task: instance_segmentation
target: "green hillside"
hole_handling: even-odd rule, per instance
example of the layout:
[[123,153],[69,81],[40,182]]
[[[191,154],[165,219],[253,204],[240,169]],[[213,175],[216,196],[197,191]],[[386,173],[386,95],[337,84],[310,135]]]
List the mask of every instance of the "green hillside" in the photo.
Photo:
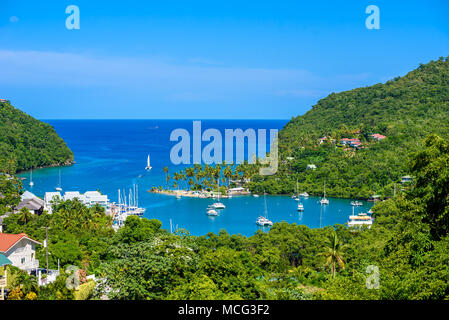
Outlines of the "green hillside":
[[68,164],[73,162],[73,154],[62,139],[58,136],[53,127],[34,118],[15,108],[7,101],[5,102],[0,102],[0,172],[14,173],[18,171],[39,167]]
[[[423,138],[432,133],[446,137],[449,132],[449,56],[420,66],[403,77],[398,77],[385,83],[338,93],[333,93],[321,100],[306,114],[292,119],[279,134],[280,158],[281,163],[279,172],[271,177],[254,177],[251,186],[252,191],[260,192],[264,189],[272,193],[290,193],[294,191],[297,178],[299,184],[299,192],[306,191],[312,194],[321,194],[326,180],[326,191],[329,196],[366,198],[373,194],[392,196],[395,182],[398,190],[403,187],[399,184],[401,176],[406,175],[409,154],[420,149],[423,144]],[[355,138],[360,140],[362,148],[357,150],[340,145],[341,138]],[[375,133],[387,136],[381,141],[374,141],[370,135]],[[316,170],[306,170],[308,164],[316,165]],[[326,143],[320,144],[319,138],[328,136]]]

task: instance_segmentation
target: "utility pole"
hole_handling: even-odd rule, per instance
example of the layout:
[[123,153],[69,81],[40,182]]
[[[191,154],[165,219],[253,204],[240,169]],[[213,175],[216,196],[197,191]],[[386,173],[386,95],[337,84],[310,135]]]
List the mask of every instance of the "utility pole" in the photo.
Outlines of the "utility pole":
[[49,265],[48,258],[48,245],[49,247],[48,238],[48,227],[45,227],[46,231],[46,271],[48,276],[48,269]]

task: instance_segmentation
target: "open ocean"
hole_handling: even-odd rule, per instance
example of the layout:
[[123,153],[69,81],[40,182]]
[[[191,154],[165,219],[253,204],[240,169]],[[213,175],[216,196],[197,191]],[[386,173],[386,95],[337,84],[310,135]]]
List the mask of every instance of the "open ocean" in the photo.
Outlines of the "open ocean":
[[[206,216],[206,208],[213,200],[209,199],[183,198],[179,200],[172,196],[159,195],[146,192],[154,186],[165,186],[165,175],[162,167],[167,166],[172,177],[174,172],[182,170],[186,165],[173,165],[170,160],[170,149],[177,143],[170,141],[170,134],[174,129],[183,128],[192,131],[192,120],[42,120],[52,125],[74,153],[76,164],[68,167],[61,167],[61,186],[64,191],[78,191],[82,192],[96,190],[108,195],[111,201],[117,201],[118,188],[127,191],[136,183],[139,189],[139,206],[147,208],[144,217],[157,219],[163,222],[163,228],[170,229],[170,218],[174,227],[184,228],[194,235],[204,235],[210,232],[218,233],[220,229],[225,229],[231,234],[239,234],[250,236],[259,228],[255,223],[256,218],[264,213],[264,197],[240,196],[222,200],[226,207],[217,218]],[[340,223],[346,223],[352,211],[349,199],[340,199],[330,198],[329,206],[321,206],[318,202],[319,198],[313,197],[302,200],[305,210],[302,214],[296,211],[297,202],[289,196],[267,196],[268,218],[274,222],[285,221],[291,223],[303,224],[313,228]],[[224,145],[224,129],[266,129],[269,138],[269,129],[280,129],[289,121],[285,120],[202,120],[203,131],[208,128],[215,128],[222,132]],[[24,188],[43,198],[45,192],[54,191],[59,179],[59,168],[46,168],[33,171],[34,188],[28,187],[28,180],[24,181]],[[148,172],[144,170],[148,152],[151,156],[152,170]],[[372,206],[365,202],[363,207],[356,209],[365,212]],[[23,173],[19,176],[29,178],[29,173]],[[266,141],[268,151],[270,141]]]

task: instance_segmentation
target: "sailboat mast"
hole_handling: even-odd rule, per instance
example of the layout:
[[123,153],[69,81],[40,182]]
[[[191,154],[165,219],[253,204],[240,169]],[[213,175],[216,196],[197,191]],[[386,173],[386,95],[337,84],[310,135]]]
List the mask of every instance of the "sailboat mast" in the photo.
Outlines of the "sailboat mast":
[[264,210],[265,218],[268,218],[267,204],[266,201],[266,194],[264,190]]
[[326,198],[325,195],[325,181],[324,183],[324,191],[323,189],[324,194],[324,198]]

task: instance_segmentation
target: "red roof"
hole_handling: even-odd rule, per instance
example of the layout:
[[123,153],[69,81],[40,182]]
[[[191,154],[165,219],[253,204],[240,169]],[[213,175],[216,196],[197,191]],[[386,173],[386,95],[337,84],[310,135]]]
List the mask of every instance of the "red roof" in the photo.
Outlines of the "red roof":
[[39,242],[32,239],[28,237],[25,233],[15,234],[10,234],[0,233],[0,252],[6,253],[4,252],[6,252],[15,244],[20,240],[23,238],[26,238],[38,244],[40,244]]
[[373,138],[382,139],[386,138],[386,136],[379,134],[373,134],[372,136]]

